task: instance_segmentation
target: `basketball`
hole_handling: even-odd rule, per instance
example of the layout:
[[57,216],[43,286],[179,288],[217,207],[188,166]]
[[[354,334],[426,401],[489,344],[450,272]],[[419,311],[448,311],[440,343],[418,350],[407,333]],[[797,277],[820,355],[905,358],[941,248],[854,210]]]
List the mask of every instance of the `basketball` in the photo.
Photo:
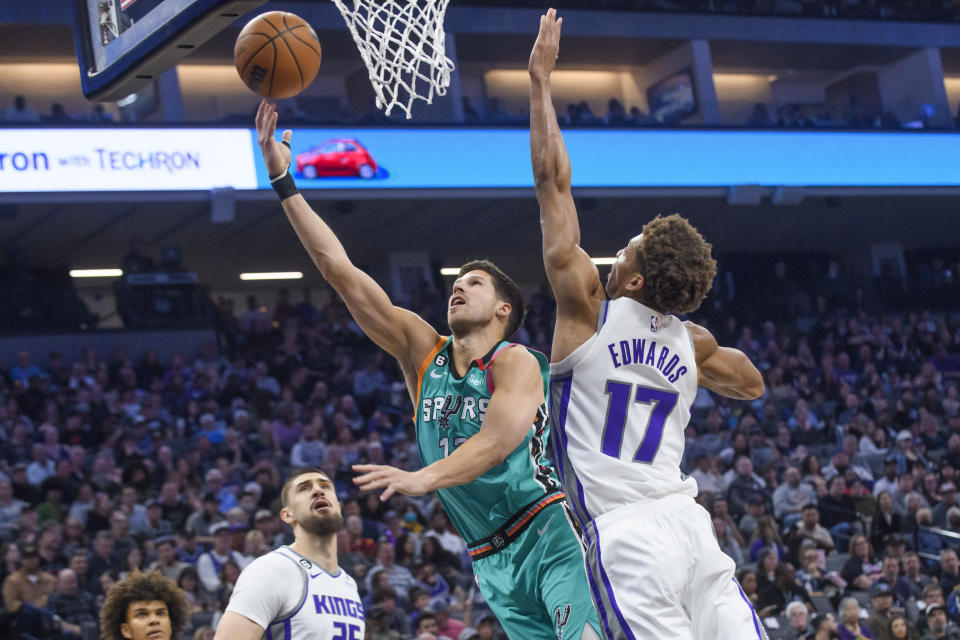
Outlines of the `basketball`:
[[273,11],[258,15],[244,27],[237,38],[234,50],[235,65],[242,81],[254,92],[264,97],[279,99],[292,97],[303,91],[314,79],[319,69],[321,60],[321,47],[316,33],[308,23],[298,16],[289,12]]

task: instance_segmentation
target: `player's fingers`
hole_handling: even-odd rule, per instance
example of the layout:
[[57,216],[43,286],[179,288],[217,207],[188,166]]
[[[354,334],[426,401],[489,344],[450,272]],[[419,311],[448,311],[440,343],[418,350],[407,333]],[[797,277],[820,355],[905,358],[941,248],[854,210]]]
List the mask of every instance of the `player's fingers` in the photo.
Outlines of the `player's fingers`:
[[380,479],[367,477],[365,478],[358,478],[354,480],[358,487],[362,491],[367,491],[383,487],[386,483]]
[[282,141],[288,145],[289,146],[290,141],[292,137],[292,130],[285,130],[282,135]]
[[396,486],[392,484],[387,487],[386,491],[383,491],[380,497],[381,502],[385,502],[389,500],[396,492]]
[[385,465],[365,464],[355,464],[351,466],[354,471],[363,473],[385,469],[386,467]]
[[368,482],[382,475],[371,471],[372,472],[365,473],[354,478],[354,482],[357,484],[364,483]]

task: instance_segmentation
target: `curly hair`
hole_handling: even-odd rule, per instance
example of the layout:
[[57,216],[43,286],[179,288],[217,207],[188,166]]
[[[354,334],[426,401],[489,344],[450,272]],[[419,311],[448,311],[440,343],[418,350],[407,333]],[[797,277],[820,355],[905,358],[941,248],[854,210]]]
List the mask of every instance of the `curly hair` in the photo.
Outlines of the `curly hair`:
[[711,255],[712,247],[686,219],[676,213],[665,217],[658,216],[643,226],[641,246],[637,252],[636,270],[643,275],[642,302],[662,313],[671,314],[685,314],[696,310],[704,299],[716,274],[716,262]]
[[174,582],[158,571],[152,571],[148,573],[138,571],[130,574],[125,580],[116,584],[109,590],[100,613],[101,636],[102,640],[125,640],[121,631],[121,625],[127,621],[127,612],[130,604],[136,602],[161,601],[166,604],[171,625],[171,638],[178,638],[185,627],[188,619],[188,603],[183,593]]

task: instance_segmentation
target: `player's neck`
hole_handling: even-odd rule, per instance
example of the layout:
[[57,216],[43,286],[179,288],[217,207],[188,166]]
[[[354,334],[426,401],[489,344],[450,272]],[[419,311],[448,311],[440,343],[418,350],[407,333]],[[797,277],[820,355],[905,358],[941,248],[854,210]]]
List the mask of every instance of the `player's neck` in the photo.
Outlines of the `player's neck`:
[[337,574],[339,570],[337,551],[337,536],[320,537],[302,534],[289,546],[292,550],[317,564],[329,574]]
[[498,325],[492,325],[463,336],[454,335],[451,353],[454,365],[458,374],[464,375],[472,362],[483,357],[502,340],[501,336],[502,330]]

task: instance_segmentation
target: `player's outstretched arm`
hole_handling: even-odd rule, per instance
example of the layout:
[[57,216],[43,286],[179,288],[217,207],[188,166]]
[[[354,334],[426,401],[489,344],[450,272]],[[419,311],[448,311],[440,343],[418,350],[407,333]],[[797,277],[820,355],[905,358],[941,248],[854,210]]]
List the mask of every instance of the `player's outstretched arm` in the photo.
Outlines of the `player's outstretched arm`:
[[386,501],[395,493],[416,496],[432,491],[471,482],[505,460],[508,455],[522,443],[534,423],[539,407],[544,403],[543,380],[537,359],[523,347],[504,349],[497,357],[489,373],[494,377],[494,389],[480,430],[458,447],[448,456],[415,472],[409,472],[383,465],[355,465],[354,470],[363,473],[353,480],[362,491],[382,489],[381,500]]
[[[323,276],[343,299],[355,320],[366,335],[406,366],[412,366],[414,370],[439,337],[436,331],[416,314],[393,305],[386,293],[371,277],[353,265],[340,241],[329,227],[312,209],[300,193],[281,199],[282,207],[304,247]],[[263,99],[257,112],[256,121],[258,140],[267,170],[272,179],[288,170],[291,157],[289,143],[292,133],[288,130],[283,132],[283,143],[274,139],[278,115],[274,105]]]
[[244,616],[234,611],[226,611],[221,618],[217,625],[216,633],[213,640],[260,640],[264,634],[264,630],[261,626]]
[[557,18],[555,10],[551,9],[541,18],[540,30],[529,60],[529,71],[531,80],[530,101],[530,134],[531,156],[536,195],[539,202],[543,241],[543,257],[547,275],[558,302],[558,322],[564,317],[576,320],[582,319],[589,327],[594,327],[599,304],[604,295],[598,272],[587,254],[580,246],[580,227],[571,190],[571,163],[563,140],[552,99],[550,79],[558,54],[562,18]]
[[764,394],[765,386],[759,371],[744,353],[736,349],[719,346],[715,338],[707,329],[689,321],[684,323],[693,338],[699,375],[699,385],[729,398],[749,400],[758,398]]

